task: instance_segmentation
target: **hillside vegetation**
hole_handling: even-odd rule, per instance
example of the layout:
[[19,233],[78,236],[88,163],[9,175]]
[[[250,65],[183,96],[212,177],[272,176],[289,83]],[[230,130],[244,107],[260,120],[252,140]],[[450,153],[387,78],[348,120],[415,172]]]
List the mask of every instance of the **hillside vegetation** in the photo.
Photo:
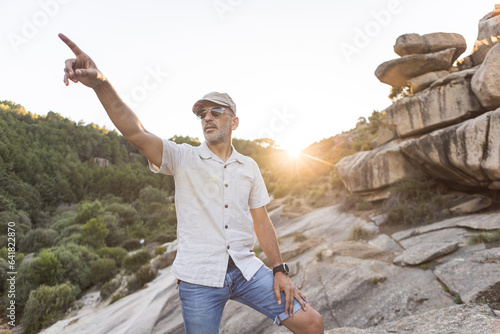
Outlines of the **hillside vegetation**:
[[[172,176],[154,174],[149,171],[147,160],[117,132],[91,124],[78,123],[51,111],[45,117],[28,112],[21,105],[8,101],[0,101],[0,230],[0,246],[1,308],[3,312],[9,301],[6,296],[9,253],[7,247],[7,228],[9,222],[15,222],[16,254],[16,322],[22,321],[26,333],[34,333],[56,321],[72,303],[91,287],[97,287],[105,299],[119,287],[114,277],[119,273],[128,277],[128,292],[135,291],[157,274],[149,264],[155,247],[176,238],[176,215],[173,201],[174,185]],[[362,119],[355,130],[310,145],[299,158],[292,158],[268,139],[249,140],[233,139],[233,144],[238,151],[255,159],[259,165],[270,193],[292,206],[305,202],[315,206],[331,204],[319,200],[333,188],[341,189],[342,185],[332,172],[334,163],[344,156],[369,147],[369,141],[376,135],[380,114],[375,112],[368,121]],[[201,144],[197,138],[175,136],[170,139],[178,143]]]

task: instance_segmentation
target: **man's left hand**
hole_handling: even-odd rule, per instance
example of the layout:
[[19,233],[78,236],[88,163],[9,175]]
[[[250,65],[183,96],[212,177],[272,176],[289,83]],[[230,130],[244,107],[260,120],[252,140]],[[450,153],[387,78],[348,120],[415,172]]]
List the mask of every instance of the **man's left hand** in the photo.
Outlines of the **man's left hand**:
[[285,292],[285,303],[286,301],[285,309],[285,313],[287,313],[291,316],[293,316],[293,311],[294,299],[297,299],[301,306],[304,311],[306,310],[306,306],[304,301],[307,301],[306,297],[296,288],[288,276],[281,272],[277,272],[274,278],[274,290],[276,299],[279,305],[281,302],[281,291]]

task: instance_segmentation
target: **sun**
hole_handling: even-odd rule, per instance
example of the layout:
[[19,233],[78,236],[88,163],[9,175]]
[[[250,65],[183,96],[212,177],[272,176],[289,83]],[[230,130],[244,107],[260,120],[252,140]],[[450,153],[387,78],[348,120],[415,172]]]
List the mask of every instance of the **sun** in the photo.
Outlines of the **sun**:
[[293,146],[291,147],[286,147],[285,149],[288,155],[292,158],[297,158],[301,155],[302,151],[301,147]]

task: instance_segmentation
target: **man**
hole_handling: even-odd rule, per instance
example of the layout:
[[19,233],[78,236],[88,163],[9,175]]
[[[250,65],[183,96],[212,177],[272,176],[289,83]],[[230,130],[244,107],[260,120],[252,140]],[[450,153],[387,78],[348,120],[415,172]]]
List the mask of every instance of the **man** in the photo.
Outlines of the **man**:
[[[276,324],[285,326],[295,333],[323,333],[323,319],[307,302],[306,298],[293,284],[287,275],[289,270],[282,260],[274,228],[267,213],[265,205],[269,203],[269,197],[257,164],[250,158],[239,154],[231,144],[232,131],[236,129],[239,123],[234,102],[227,94],[214,92],[206,95],[194,104],[193,111],[200,119],[206,141],[198,147],[163,140],[146,130],[137,117],[125,104],[89,56],[84,53],[64,35],[58,35],[75,54],[76,58],[66,60],[64,82],[68,86],[69,81],[80,82],[94,90],[112,121],[125,138],[148,158],[152,171],[173,175],[176,189],[175,198],[178,223],[178,252],[172,267],[172,273],[179,281],[179,291],[185,328],[187,333],[218,333],[223,310],[228,299],[236,300],[253,308],[274,320]],[[253,254],[254,231],[263,250],[273,267],[272,272]]]

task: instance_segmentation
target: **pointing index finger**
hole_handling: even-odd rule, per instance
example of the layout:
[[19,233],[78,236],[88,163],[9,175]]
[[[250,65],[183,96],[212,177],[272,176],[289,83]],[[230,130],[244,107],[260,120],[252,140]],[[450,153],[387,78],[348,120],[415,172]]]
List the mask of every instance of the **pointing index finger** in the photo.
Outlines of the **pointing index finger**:
[[77,45],[66,36],[64,34],[60,33],[58,35],[63,42],[72,50],[76,57],[77,56],[78,56],[85,53],[77,46]]

